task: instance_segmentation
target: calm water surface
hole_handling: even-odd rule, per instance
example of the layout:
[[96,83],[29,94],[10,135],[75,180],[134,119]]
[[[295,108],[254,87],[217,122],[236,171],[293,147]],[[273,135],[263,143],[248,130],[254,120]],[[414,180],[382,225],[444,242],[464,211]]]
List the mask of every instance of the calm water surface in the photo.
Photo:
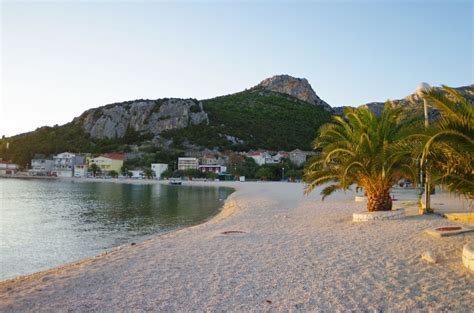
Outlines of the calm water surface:
[[86,257],[96,255],[111,247],[144,239],[148,236],[203,222],[216,213],[233,189],[224,187],[173,186],[165,185],[139,185],[106,183],[5,179],[0,179],[0,279],[5,279],[46,269]]

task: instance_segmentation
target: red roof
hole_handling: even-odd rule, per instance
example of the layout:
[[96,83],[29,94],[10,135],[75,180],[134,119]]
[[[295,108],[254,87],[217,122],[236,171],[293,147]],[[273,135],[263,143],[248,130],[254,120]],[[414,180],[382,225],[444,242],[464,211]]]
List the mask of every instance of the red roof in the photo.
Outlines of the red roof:
[[104,157],[111,159],[120,160],[124,160],[128,157],[127,156],[126,154],[112,153],[108,153],[104,154]]

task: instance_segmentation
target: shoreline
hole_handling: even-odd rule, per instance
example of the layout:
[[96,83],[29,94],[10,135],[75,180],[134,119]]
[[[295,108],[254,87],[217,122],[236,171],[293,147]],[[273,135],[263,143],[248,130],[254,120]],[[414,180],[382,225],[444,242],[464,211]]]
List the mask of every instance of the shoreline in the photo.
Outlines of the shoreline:
[[[215,186],[220,185],[237,189],[226,200],[223,210],[207,222],[156,236],[132,246],[121,246],[104,254],[68,264],[45,271],[0,282],[0,311],[37,310],[157,310],[163,311],[214,310],[249,311],[256,310],[380,310],[384,311],[447,310],[461,311],[471,307],[473,275],[464,270],[458,254],[464,243],[474,238],[468,235],[438,240],[422,234],[425,228],[453,223],[437,216],[408,217],[404,219],[379,223],[351,223],[351,214],[364,208],[364,204],[353,203],[353,193],[338,193],[331,199],[321,202],[317,191],[309,197],[302,197],[302,184],[276,183],[235,183],[187,182],[191,185]],[[429,248],[441,257],[439,265],[428,265],[420,260],[420,253]],[[243,233],[223,234],[228,231],[239,231]]]
[[[132,246],[132,244],[123,244],[118,246],[110,248],[99,254],[84,258],[76,261],[68,262],[58,266],[52,267],[48,269],[29,274],[21,275],[11,278],[0,280],[0,291],[4,285],[14,282],[15,283],[31,279],[36,279],[63,270],[90,263],[90,262],[113,254]],[[203,222],[195,225],[185,226],[166,232],[156,234],[152,234],[140,241],[134,242],[133,246],[142,244],[148,241],[157,239],[160,237],[168,235],[209,223],[214,223],[224,218],[232,215],[235,211],[235,203],[228,205],[228,202],[233,195],[238,191],[235,187],[229,187],[235,190],[226,199],[223,206],[217,210],[216,214],[211,216]],[[104,181],[100,180],[93,181],[96,182],[113,183],[104,179]],[[129,183],[133,184],[133,182],[122,181],[114,183]],[[211,187],[228,187],[226,186],[215,185],[217,186],[208,186]],[[156,185],[160,183],[159,181],[155,181]],[[85,183],[89,181],[81,181]],[[145,184],[152,184],[151,182]]]
[[[226,209],[229,199],[237,192],[237,188],[234,186],[228,186],[219,182],[196,181],[196,182],[187,181],[182,186],[195,186],[210,187],[214,188],[223,187],[229,188],[233,190],[231,194],[227,197],[222,205],[217,209],[215,213],[210,216],[203,221],[197,224],[188,226],[182,226],[172,230],[147,235],[132,243],[135,245],[154,239],[158,237],[208,223],[217,221],[232,214],[235,209]],[[130,246],[131,242],[106,249],[101,253],[96,255],[92,255],[81,259],[65,263],[32,273],[4,279],[0,279],[0,289],[3,284],[13,281],[22,281],[32,277],[40,277],[46,275],[51,272],[54,272],[63,268],[75,266],[86,262],[90,259],[96,259],[109,254],[123,249]],[[39,179],[64,181],[78,183],[110,183],[121,184],[144,185],[153,185],[157,184],[164,185],[168,185],[168,180],[157,180],[120,179],[84,178],[86,179],[77,178],[43,177]],[[24,177],[8,177],[13,178],[21,179]],[[38,177],[28,177],[28,179],[34,179]],[[0,179],[4,177],[1,175]]]

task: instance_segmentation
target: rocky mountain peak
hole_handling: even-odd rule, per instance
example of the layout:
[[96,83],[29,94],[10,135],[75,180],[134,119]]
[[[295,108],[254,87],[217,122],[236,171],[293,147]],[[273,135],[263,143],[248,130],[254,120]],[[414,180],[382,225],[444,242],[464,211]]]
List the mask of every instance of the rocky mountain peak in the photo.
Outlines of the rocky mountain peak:
[[312,88],[310,84],[307,79],[303,78],[296,78],[289,75],[278,75],[271,77],[264,80],[257,86],[266,90],[287,94],[294,97],[298,99],[315,105],[319,105],[323,107],[327,110],[331,110],[331,107],[324,101],[320,99]]

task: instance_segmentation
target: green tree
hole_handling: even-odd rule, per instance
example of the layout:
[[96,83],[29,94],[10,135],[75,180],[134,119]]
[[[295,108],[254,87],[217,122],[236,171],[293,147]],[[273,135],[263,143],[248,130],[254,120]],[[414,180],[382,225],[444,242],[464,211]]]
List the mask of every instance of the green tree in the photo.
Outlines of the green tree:
[[299,178],[303,177],[303,170],[291,169],[287,171],[286,175],[289,179],[290,181],[294,181],[298,178]]
[[169,168],[161,174],[161,177],[164,178],[169,178],[173,176],[173,170],[172,170]]
[[173,173],[172,177],[178,178],[182,178],[182,177],[186,176],[184,171],[182,170],[177,170],[173,171]]
[[189,179],[196,178],[204,178],[206,174],[197,169],[186,169],[183,174],[189,178]]
[[262,180],[273,180],[274,178],[274,174],[272,171],[269,167],[260,167],[255,174],[255,177]]
[[428,160],[432,175],[431,179],[433,184],[438,184],[446,186],[448,190],[462,194],[471,199],[474,199],[474,105],[470,102],[457,91],[444,85],[442,90],[433,89],[424,93],[424,97],[439,111],[441,116],[431,126],[426,133],[422,134],[423,141],[422,160],[424,164]]
[[114,178],[117,178],[119,174],[118,173],[118,172],[114,170],[110,170],[112,171],[109,171],[109,175]]
[[305,193],[309,194],[315,187],[327,184],[322,190],[323,199],[338,189],[347,190],[353,183],[366,189],[368,198],[367,207],[368,211],[381,211],[392,210],[392,201],[389,193],[392,186],[401,178],[407,178],[416,179],[416,171],[413,166],[411,151],[407,143],[407,134],[413,134],[419,125],[415,119],[407,119],[401,109],[391,109],[392,104],[387,102],[380,117],[376,117],[372,112],[365,108],[352,109],[348,108],[344,110],[344,118],[335,116],[332,123],[325,124],[320,129],[320,136],[315,139],[314,148],[322,150],[321,154],[311,159],[305,170],[304,180],[307,184]]
[[152,170],[150,169],[152,168],[144,168],[143,171],[144,176],[148,179],[149,179],[153,178],[153,174],[154,174]]
[[120,172],[122,176],[127,176],[128,171],[129,171],[127,167],[124,165],[122,165],[120,171]]
[[235,158],[235,157],[230,160],[228,167],[228,173],[237,176],[244,176],[248,178],[254,178],[256,173],[259,168],[258,164],[256,164],[255,160],[252,158],[246,158],[242,160],[241,158]]
[[89,167],[89,171],[92,172],[94,177],[96,177],[96,174],[101,172],[101,170],[97,164],[96,163],[92,163]]
[[211,180],[215,180],[217,178],[217,174],[213,172],[207,172],[206,174],[206,178]]

